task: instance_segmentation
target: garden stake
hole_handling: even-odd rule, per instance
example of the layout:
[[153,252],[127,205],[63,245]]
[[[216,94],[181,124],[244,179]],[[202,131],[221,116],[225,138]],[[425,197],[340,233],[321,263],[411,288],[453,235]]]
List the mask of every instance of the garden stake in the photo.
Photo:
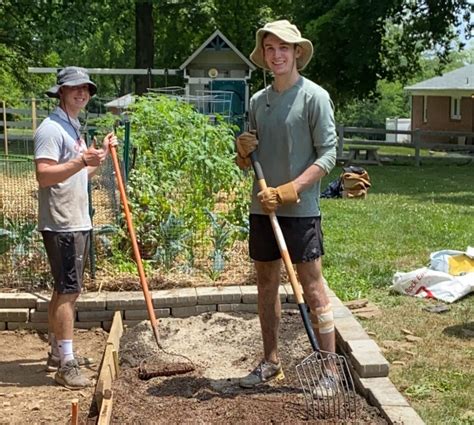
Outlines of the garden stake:
[[79,400],[78,399],[75,399],[71,400],[71,425],[78,425],[79,421],[78,422],[79,413],[78,404]]
[[187,357],[180,354],[169,353],[163,348],[159,338],[158,326],[149,289],[143,266],[131,215],[116,150],[116,146],[111,146],[110,150],[115,174],[125,216],[135,258],[139,275],[140,282],[144,296],[146,304],[149,319],[157,346],[163,353],[173,356],[185,358],[191,364],[181,363],[177,363],[172,365],[168,364],[161,365],[159,369],[152,371],[146,369],[147,363],[151,363],[150,357],[142,361],[139,368],[139,377],[142,379],[148,379],[159,376],[169,376],[179,374],[183,374],[194,370],[195,368],[192,361]]
[[[308,411],[313,417],[324,419],[332,417],[344,418],[348,419],[356,415],[356,407],[353,381],[345,358],[335,353],[323,351],[320,348],[313,330],[309,315],[309,310],[304,300],[302,290],[296,276],[282,231],[275,213],[271,212],[269,216],[272,227],[298,306],[309,339],[314,352],[295,367],[302,387]],[[253,151],[250,156],[252,164],[260,191],[265,190],[267,186],[261,165],[258,160],[257,152]],[[335,376],[337,389],[336,393],[331,395],[327,390],[325,394],[318,394],[316,390],[324,377],[329,375]]]

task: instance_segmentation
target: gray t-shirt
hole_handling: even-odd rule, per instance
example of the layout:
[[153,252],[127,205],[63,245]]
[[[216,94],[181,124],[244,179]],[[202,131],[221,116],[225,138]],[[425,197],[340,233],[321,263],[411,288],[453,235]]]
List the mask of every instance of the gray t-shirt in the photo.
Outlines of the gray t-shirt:
[[[90,230],[92,228],[89,213],[89,206],[87,186],[88,182],[88,174],[87,169],[83,168],[75,174],[62,182],[45,188],[39,188],[39,217],[38,230],[59,232],[80,231]],[[64,111],[58,107],[53,113],[41,123],[34,136],[34,152],[35,160],[42,159],[50,159],[56,161],[60,165],[80,156],[87,148],[85,141],[77,137],[80,135],[80,125],[78,119],[68,118]]]
[[[268,187],[276,187],[295,179],[312,164],[316,164],[328,173],[335,167],[337,139],[332,102],[327,91],[303,76],[292,87],[282,92],[277,92],[270,86],[257,92],[250,100],[250,129],[256,129],[259,142],[257,153]],[[319,199],[320,193],[320,182],[319,181],[300,194],[300,202],[296,204],[281,205],[276,212],[277,216],[298,217],[311,217],[320,215]],[[259,190],[257,182],[254,182],[250,212],[254,214],[264,214],[257,196]]]

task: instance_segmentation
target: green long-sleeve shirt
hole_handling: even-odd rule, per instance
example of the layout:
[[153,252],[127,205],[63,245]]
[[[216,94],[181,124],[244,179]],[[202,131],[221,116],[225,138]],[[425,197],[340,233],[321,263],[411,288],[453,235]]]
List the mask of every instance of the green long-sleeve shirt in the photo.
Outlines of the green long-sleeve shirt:
[[[293,180],[305,171],[311,164],[316,164],[329,174],[335,164],[337,140],[332,102],[327,91],[303,76],[292,87],[280,93],[273,90],[271,86],[256,93],[250,100],[250,129],[256,129],[259,142],[257,153],[268,186],[275,187]],[[280,206],[276,212],[278,216],[297,217],[320,216],[319,200],[320,192],[320,181],[300,193],[300,203]],[[256,195],[259,190],[256,182],[254,182],[250,213],[264,214]]]

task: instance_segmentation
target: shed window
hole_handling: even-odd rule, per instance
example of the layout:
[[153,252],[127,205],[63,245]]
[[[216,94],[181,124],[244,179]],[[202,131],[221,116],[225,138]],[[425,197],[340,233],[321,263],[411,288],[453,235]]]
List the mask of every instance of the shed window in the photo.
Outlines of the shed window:
[[451,97],[451,119],[460,120],[461,118],[461,98],[462,97],[459,96],[455,97]]

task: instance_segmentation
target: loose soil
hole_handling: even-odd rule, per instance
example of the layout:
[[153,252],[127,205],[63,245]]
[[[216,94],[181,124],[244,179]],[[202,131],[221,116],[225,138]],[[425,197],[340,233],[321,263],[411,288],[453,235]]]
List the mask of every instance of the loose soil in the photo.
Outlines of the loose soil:
[[[281,328],[280,351],[286,376],[285,380],[251,390],[241,389],[236,382],[238,378],[247,374],[261,358],[261,340],[258,316],[254,314],[211,313],[184,319],[169,318],[159,320],[160,341],[166,352],[158,350],[148,323],[143,322],[132,328],[126,328],[121,343],[121,374],[114,384],[114,400],[111,424],[175,424],[182,423],[205,424],[260,424],[337,423],[337,421],[309,419],[295,370],[295,365],[311,352],[298,312],[286,311],[283,315]],[[2,331],[0,338],[0,424],[68,424],[71,416],[71,399],[79,399],[81,424],[94,422],[90,411],[94,388],[71,391],[54,384],[54,373],[49,374],[44,371],[48,348],[45,334],[29,331]],[[80,354],[100,359],[108,336],[104,330],[75,330],[75,347]],[[188,374],[153,378],[146,381],[138,379],[137,366],[142,358],[148,358],[148,368],[152,370],[162,369],[164,365],[174,367],[177,363],[195,366],[195,370]],[[386,424],[377,409],[371,406],[362,398],[357,397],[357,424]],[[91,379],[97,378],[98,366],[83,371]],[[173,354],[185,355],[187,359]]]
[[[296,364],[312,353],[298,312],[288,311],[283,314],[281,327],[280,352],[285,374],[285,380],[252,389],[241,389],[237,380],[251,371],[262,357],[260,328],[257,314],[208,313],[185,319],[160,319],[160,341],[166,352],[158,350],[148,323],[143,322],[125,332],[121,342],[121,357],[122,369],[120,377],[114,382],[114,404],[111,423],[169,424],[182,423],[205,424],[253,424],[342,423],[336,416],[329,420],[309,417],[295,369]],[[158,377],[145,381],[139,379],[137,366],[143,358],[148,358],[147,369],[154,371],[175,367],[179,369],[184,365],[195,365],[195,370],[189,374],[166,377]],[[386,424],[378,410],[357,395],[357,415],[351,423]]]
[[[48,350],[47,336],[41,333],[24,331],[0,331],[0,424],[65,424],[70,423],[71,415],[71,400],[78,399],[81,416],[87,416],[90,406],[94,389],[93,387],[77,391],[68,390],[56,384],[54,380],[54,373],[46,373],[45,368]],[[74,336],[75,344],[74,348],[80,354],[97,359],[97,365],[83,369],[85,375],[92,379],[96,378],[100,360],[104,349],[108,334],[100,328],[96,330],[76,330]]]

